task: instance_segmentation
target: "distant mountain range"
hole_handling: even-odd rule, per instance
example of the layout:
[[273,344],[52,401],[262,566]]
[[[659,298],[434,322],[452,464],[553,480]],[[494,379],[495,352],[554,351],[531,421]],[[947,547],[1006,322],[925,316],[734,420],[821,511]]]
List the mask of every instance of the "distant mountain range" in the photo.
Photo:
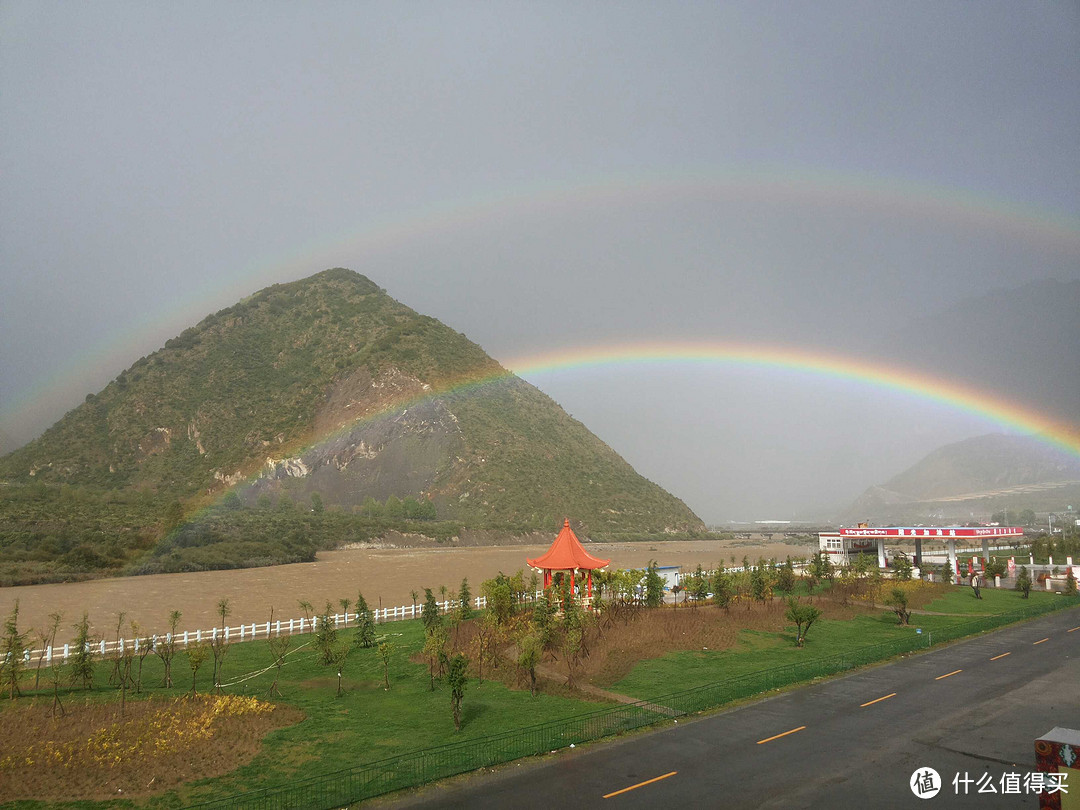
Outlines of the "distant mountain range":
[[628,463],[543,393],[507,372],[464,335],[397,302],[366,277],[339,267],[290,284],[274,285],[208,317],[137,362],[35,440],[0,460],[0,479],[74,485],[100,490],[145,492],[182,502],[187,512],[235,490],[250,505],[264,495],[308,503],[314,493],[324,506],[352,510],[367,502],[410,497],[433,505],[438,517],[484,527],[556,528],[565,516],[575,517],[592,531],[676,532],[703,529],[703,523],[684,503],[636,473]]
[[880,524],[922,523],[936,519],[966,521],[973,518],[986,519],[993,513],[1004,509],[1044,511],[1060,511],[1071,505],[1080,506],[1080,459],[1053,448],[1034,437],[993,434],[961,441],[935,450],[920,461],[883,484],[868,488],[840,517],[847,525],[864,519]]

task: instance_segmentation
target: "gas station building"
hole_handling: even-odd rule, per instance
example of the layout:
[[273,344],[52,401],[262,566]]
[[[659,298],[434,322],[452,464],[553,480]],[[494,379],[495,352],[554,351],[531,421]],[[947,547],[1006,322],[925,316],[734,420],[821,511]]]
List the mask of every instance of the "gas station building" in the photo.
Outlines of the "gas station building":
[[969,546],[976,541],[981,542],[982,559],[989,559],[989,545],[991,541],[1024,536],[1022,527],[983,526],[977,527],[901,527],[873,528],[861,526],[856,528],[841,528],[837,532],[819,532],[819,549],[828,555],[833,565],[847,565],[859,554],[876,553],[879,568],[886,568],[885,541],[913,541],[915,548],[915,566],[922,568],[923,544],[927,542],[945,547],[950,566],[955,572],[957,565],[957,541]]

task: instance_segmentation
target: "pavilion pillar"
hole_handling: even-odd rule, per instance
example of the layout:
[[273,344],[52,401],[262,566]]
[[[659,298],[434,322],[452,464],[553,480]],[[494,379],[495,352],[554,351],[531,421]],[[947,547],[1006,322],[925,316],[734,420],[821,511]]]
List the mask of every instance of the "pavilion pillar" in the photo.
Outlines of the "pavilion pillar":
[[957,570],[957,563],[955,539],[950,537],[947,541],[947,556],[949,568],[951,572],[951,582],[955,585]]
[[983,538],[981,543],[982,549],[982,557],[984,564],[989,561],[989,538]]
[[587,588],[587,592],[590,602],[592,598],[592,581],[591,568],[588,572]]
[[877,552],[879,569],[884,569],[886,566],[886,561],[884,545],[884,540],[881,538],[877,538]]
[[571,599],[576,599],[575,580],[575,570],[571,569],[570,574],[570,595]]
[[921,569],[922,567],[922,539],[916,536],[915,543],[915,565]]

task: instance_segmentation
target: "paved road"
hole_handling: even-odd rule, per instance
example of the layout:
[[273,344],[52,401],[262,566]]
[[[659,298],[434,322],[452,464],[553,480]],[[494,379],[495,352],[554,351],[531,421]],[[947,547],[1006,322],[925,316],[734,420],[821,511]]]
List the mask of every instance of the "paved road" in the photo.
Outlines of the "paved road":
[[[560,754],[548,759],[447,781],[393,802],[395,807],[484,808],[599,808],[740,807],[771,808],[1038,807],[1035,794],[1001,795],[1003,775],[1034,771],[1033,741],[1055,726],[1080,727],[1080,609],[1071,609],[938,650],[784,694],[709,717],[687,720],[662,731]],[[915,769],[929,766],[942,775],[944,788],[930,800],[917,799],[908,784]],[[979,794],[977,781],[968,785],[969,795],[956,795],[952,777],[965,772],[974,781],[989,773],[998,794]],[[1079,783],[1069,793],[1080,794]]]

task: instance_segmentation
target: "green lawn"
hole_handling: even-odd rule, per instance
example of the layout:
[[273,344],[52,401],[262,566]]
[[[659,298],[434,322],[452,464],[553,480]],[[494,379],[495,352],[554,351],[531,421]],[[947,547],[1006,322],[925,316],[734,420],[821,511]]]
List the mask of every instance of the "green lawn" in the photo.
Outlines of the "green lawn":
[[[462,732],[454,731],[447,685],[438,681],[432,693],[426,668],[407,659],[422,647],[424,632],[419,620],[382,625],[377,629],[396,645],[390,664],[391,690],[383,690],[381,662],[375,649],[353,651],[345,669],[345,695],[336,698],[336,670],[318,664],[311,636],[298,636],[282,676],[280,701],[303,710],[307,718],[299,724],[268,734],[261,753],[252,762],[223,777],[191,783],[182,790],[144,801],[144,805],[175,807],[252,790],[275,787],[421,749],[479,738],[603,709],[598,703],[511,690],[495,682],[470,680],[464,703]],[[1062,600],[1066,597],[1033,592],[1028,602],[1012,591],[984,591],[984,600],[974,600],[968,588],[958,588],[932,602],[929,608],[954,615],[913,615],[911,627],[899,627],[892,612],[883,611],[847,620],[823,620],[812,626],[803,649],[795,647],[793,627],[779,633],[742,631],[738,646],[732,650],[676,652],[639,664],[611,690],[645,700],[801,661],[811,661],[892,640],[913,639],[919,627],[928,635],[978,617],[978,613],[1001,613],[1047,600]],[[227,655],[222,681],[230,693],[265,696],[274,672],[256,673],[272,664],[265,641],[234,644]],[[191,676],[185,655],[179,655],[173,666],[176,687],[169,691],[158,688],[162,673],[160,660],[146,658],[143,680],[150,695],[180,695],[190,689]],[[83,700],[116,700],[117,691],[107,685],[111,662],[98,662],[93,692],[71,692],[64,700],[74,712]],[[198,676],[199,692],[211,690],[213,661],[206,661]],[[103,806],[85,802],[56,806],[79,807]],[[39,807],[43,804],[23,801],[17,807]],[[134,806],[125,801],[110,803],[119,806]],[[44,687],[42,700],[51,699]]]
[[814,624],[807,636],[803,649],[794,645],[794,625],[779,634],[743,630],[737,648],[721,651],[680,651],[638,663],[628,675],[610,687],[611,691],[643,699],[657,699],[667,694],[797,662],[845,653],[857,648],[897,639],[909,638],[921,629],[931,640],[934,632],[981,615],[1000,614],[1050,599],[1062,600],[1062,596],[1032,592],[1029,600],[1024,601],[1018,591],[982,589],[983,600],[976,600],[970,588],[957,587],[922,609],[953,615],[932,615],[914,614],[908,627],[899,627],[895,614],[886,611],[849,620],[822,620]]
[[[495,682],[470,680],[463,704],[463,731],[454,731],[448,687],[438,680],[432,693],[426,668],[407,659],[423,645],[423,627],[417,619],[378,626],[378,632],[388,634],[396,647],[389,666],[391,690],[383,690],[382,663],[375,649],[356,649],[345,667],[345,695],[336,698],[336,670],[318,664],[313,644],[290,655],[282,674],[280,702],[302,709],[308,717],[297,725],[273,732],[265,738],[263,751],[254,761],[223,777],[189,784],[180,794],[171,793],[144,803],[173,808],[230,794],[270,787],[411,751],[477,737],[596,710],[598,704],[542,694],[533,699],[527,691],[513,691]],[[234,644],[226,656],[223,685],[269,666],[272,659],[265,641]],[[173,664],[174,690],[161,690],[162,666],[155,657],[145,659],[143,682],[153,687],[143,692],[156,696],[189,692],[192,673],[182,653]],[[64,698],[69,710],[76,710],[82,700],[116,700],[117,691],[106,685],[112,662],[97,663],[94,692],[74,692]],[[271,671],[225,689],[230,693],[264,696],[274,677]],[[197,673],[200,693],[212,688],[212,658]],[[50,806],[78,807],[103,806],[99,803],[84,802]],[[42,807],[43,803],[21,802],[16,807]],[[294,650],[313,637],[298,636]]]
[[1028,600],[1024,600],[1020,591],[1003,588],[984,587],[980,589],[981,599],[975,599],[973,589],[969,586],[953,586],[947,594],[936,599],[924,606],[923,610],[945,613],[968,614],[995,614],[1017,609],[1042,600],[1053,599],[1059,600],[1064,598],[1051,592],[1041,591],[1033,584]]

